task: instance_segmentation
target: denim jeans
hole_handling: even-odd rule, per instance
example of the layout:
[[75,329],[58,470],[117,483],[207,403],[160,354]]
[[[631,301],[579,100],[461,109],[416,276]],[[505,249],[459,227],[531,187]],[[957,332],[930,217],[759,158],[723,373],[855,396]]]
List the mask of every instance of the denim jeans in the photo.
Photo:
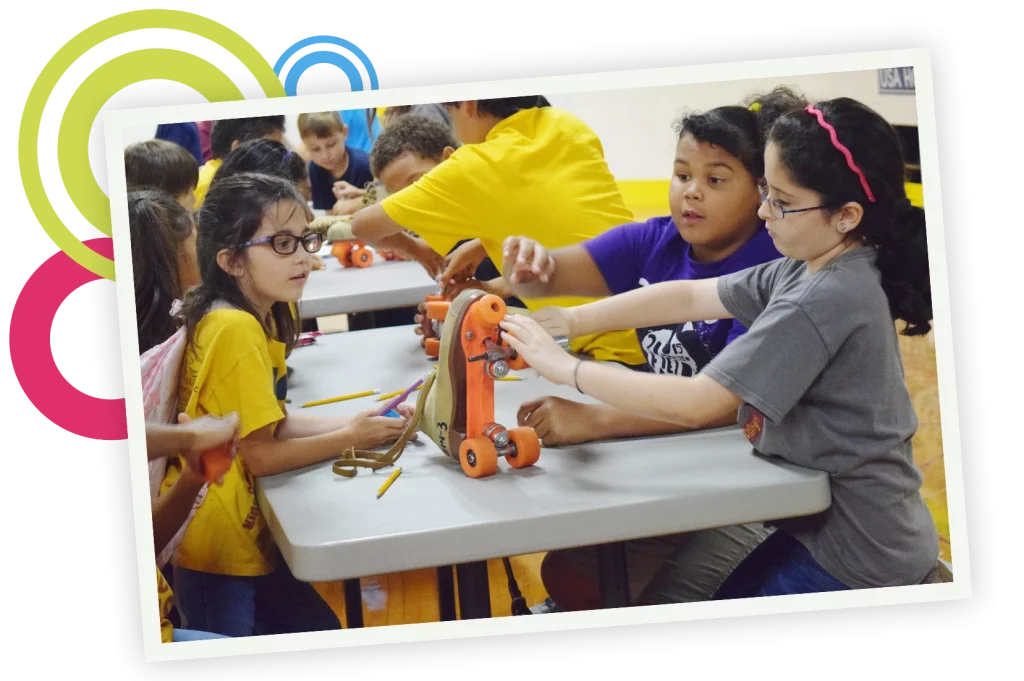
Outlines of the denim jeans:
[[752,552],[729,576],[715,594],[715,600],[848,590],[849,587],[831,575],[818,564],[804,546],[791,535],[781,530],[777,530]]
[[208,632],[174,628],[173,634],[173,642],[177,642],[229,638],[218,634]]
[[330,607],[309,583],[299,581],[290,572],[283,558],[278,553],[277,570],[267,576],[243,577],[199,572],[178,567],[174,569],[176,603],[186,629],[215,633],[230,637],[318,631],[341,629],[341,623]]

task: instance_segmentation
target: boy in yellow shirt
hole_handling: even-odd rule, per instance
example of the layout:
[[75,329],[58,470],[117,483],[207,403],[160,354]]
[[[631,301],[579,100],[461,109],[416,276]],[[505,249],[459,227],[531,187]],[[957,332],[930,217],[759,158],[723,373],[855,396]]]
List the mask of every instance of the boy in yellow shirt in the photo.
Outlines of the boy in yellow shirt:
[[212,158],[199,169],[198,183],[195,190],[195,205],[196,211],[201,206],[214,176],[228,154],[244,142],[255,139],[268,139],[284,143],[285,116],[250,117],[245,119],[226,119],[214,121],[210,134]]
[[[633,221],[605,160],[600,140],[586,124],[567,111],[548,106],[537,96],[446,103],[456,134],[463,146],[408,187],[355,214],[352,233],[372,244],[397,249],[420,262],[434,277],[441,273],[440,253],[448,253],[457,242],[466,239],[480,239],[462,246],[451,256],[473,269],[487,256],[496,264],[503,262],[502,243],[510,236],[530,235],[551,248],[588,240],[615,226]],[[634,366],[643,365],[646,361],[632,331],[619,331],[574,339],[572,349],[595,357]],[[543,305],[570,307],[585,303],[592,299],[563,297],[543,301]],[[406,229],[418,235],[434,252],[426,253],[402,232]],[[523,300],[528,309],[537,309],[542,301]]]

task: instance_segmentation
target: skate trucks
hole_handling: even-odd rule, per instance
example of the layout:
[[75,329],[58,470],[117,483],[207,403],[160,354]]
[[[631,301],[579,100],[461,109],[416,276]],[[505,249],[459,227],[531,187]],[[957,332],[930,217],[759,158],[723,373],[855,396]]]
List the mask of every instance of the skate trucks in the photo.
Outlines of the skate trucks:
[[527,368],[526,362],[501,339],[499,323],[507,313],[506,305],[500,297],[477,290],[466,290],[452,301],[428,301],[427,314],[432,321],[444,321],[439,339],[437,368],[423,383],[413,418],[407,431],[395,446],[383,454],[350,450],[334,464],[335,473],[350,476],[355,474],[355,465],[377,469],[392,465],[401,454],[413,430],[417,428],[425,434],[449,457],[457,461],[466,475],[473,478],[487,477],[497,472],[499,455],[515,470],[532,466],[540,459],[540,441],[534,430],[528,427],[507,428],[494,419],[494,380],[505,377],[510,371]]

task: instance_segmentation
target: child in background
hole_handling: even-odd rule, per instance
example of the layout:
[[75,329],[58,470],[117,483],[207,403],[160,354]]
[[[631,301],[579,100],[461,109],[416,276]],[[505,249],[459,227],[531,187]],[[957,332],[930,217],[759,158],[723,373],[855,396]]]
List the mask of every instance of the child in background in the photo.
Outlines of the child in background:
[[349,146],[368,154],[381,131],[381,121],[376,117],[375,109],[355,109],[338,111],[347,129],[347,137],[346,141]]
[[310,180],[306,164],[298,154],[290,150],[282,143],[268,139],[254,139],[246,142],[236,147],[224,160],[211,182],[211,186],[222,178],[239,173],[260,173],[274,175],[290,181],[307,201],[311,200]]
[[[538,107],[538,96],[447,103],[458,138],[464,145],[408,187],[355,214],[352,233],[376,246],[389,239],[388,245],[419,261],[433,275],[441,274],[435,258],[450,251],[460,240],[471,239],[450,256],[463,263],[459,268],[472,273],[488,255],[495,264],[501,262],[502,244],[507,237],[522,234],[556,247],[578,243],[632,219],[605,160],[601,143],[591,129],[569,112],[551,107]],[[644,363],[643,355],[632,332],[618,331],[575,340],[573,348],[599,358],[636,366]],[[431,246],[433,253],[424,253],[417,249],[403,250],[404,229],[417,234]],[[564,297],[560,304],[579,305],[588,299]],[[528,308],[535,309],[535,302],[522,298]]]
[[[297,327],[288,305],[299,299],[312,266],[311,255],[321,248],[322,237],[308,228],[306,204],[290,182],[270,175],[241,173],[214,182],[199,214],[198,252],[202,283],[187,295],[183,308],[188,337],[179,395],[179,409],[191,418],[239,412],[239,453],[220,487],[211,486],[184,533],[174,561],[174,582],[179,606],[188,626],[231,636],[339,629],[338,619],[310,585],[294,579],[281,557],[255,499],[255,478],[293,470],[331,459],[347,448],[371,449],[395,442],[405,428],[413,409],[403,405],[400,418],[377,417],[373,408],[350,418],[327,418],[287,413],[285,351],[297,341]],[[174,485],[184,465],[180,456],[170,463],[163,487]]]
[[430,118],[443,124],[454,132],[454,128],[451,117],[444,105],[433,103],[427,104],[387,107],[383,115],[384,126],[387,127],[391,125],[399,118],[406,115],[412,115]]
[[149,188],[161,190],[170,195],[189,212],[195,209],[195,192],[198,181],[198,164],[189,152],[175,143],[157,139],[153,139],[129,145],[125,150],[124,154],[126,181],[128,190]]
[[156,127],[155,139],[163,140],[177,144],[187,150],[194,158],[198,166],[204,163],[201,148],[201,140],[198,126],[193,121],[183,123],[161,124]]
[[366,153],[347,144],[348,128],[337,111],[299,114],[298,121],[299,134],[310,157],[309,172],[314,208],[325,210],[330,214],[347,215],[356,211],[361,205],[361,199],[367,184],[373,181]]
[[[764,145],[769,128],[781,114],[807,105],[803,99],[787,89],[781,87],[766,95],[752,97],[746,106],[726,106],[682,117],[675,125],[678,136],[669,191],[670,215],[615,228],[584,243],[549,251],[531,239],[508,239],[505,271],[511,275],[519,261],[546,273],[546,280],[525,285],[509,282],[515,292],[538,299],[556,295],[614,295],[667,281],[712,278],[781,258],[758,214],[764,171]],[[627,541],[631,599],[638,605],[709,600],[724,580],[770,533],[759,523]],[[640,417],[606,404],[587,404],[555,397],[542,397],[520,405],[517,424],[533,427],[547,448],[600,440],[684,432],[685,426]],[[739,321],[699,321],[639,328],[635,331],[652,373],[694,377],[724,348],[747,330]],[[551,599],[543,608],[582,610],[600,607],[595,547],[585,547],[547,553],[542,564],[542,577]],[[709,427],[733,424],[736,417],[727,413]]]
[[172,304],[183,297],[185,292],[200,282],[196,251],[196,231],[192,215],[167,193],[152,189],[134,189],[128,192],[128,211],[132,254],[139,348],[141,354],[168,339],[178,327],[171,315]]
[[[510,344],[541,375],[637,415],[698,429],[734,415],[757,452],[829,474],[832,503],[826,511],[812,516],[774,521],[777,530],[741,563],[715,593],[716,600],[921,584],[938,566],[938,540],[934,522],[919,493],[923,475],[913,462],[912,439],[918,423],[905,381],[894,319],[904,321],[903,335],[927,334],[932,312],[924,212],[907,200],[900,140],[890,124],[870,108],[848,98],[838,98],[783,115],[771,129],[765,154],[765,181],[760,215],[783,258],[714,279],[662,283],[573,309],[549,308],[531,318],[513,317],[501,323]],[[574,359],[559,348],[550,335],[590,333],[607,328],[644,327],[675,322],[734,318],[749,327],[694,377],[641,375]],[[511,276],[531,279],[537,276],[525,262]]]
[[205,163],[213,158],[210,135],[212,128],[213,121],[197,121],[196,123],[199,133],[202,158],[201,163]]
[[[146,445],[149,460],[181,454],[186,458],[187,463],[178,481],[170,491],[157,499],[153,507],[154,545],[157,555],[185,521],[196,497],[205,482],[205,478],[200,474],[202,467],[201,457],[203,453],[231,442],[236,438],[239,420],[235,412],[221,418],[205,416],[193,421],[184,414],[179,415],[179,425],[146,422]],[[157,568],[157,581],[162,643],[225,638],[215,633],[174,627],[170,618],[173,607],[173,593],[163,573]]]
[[228,154],[241,144],[249,140],[266,139],[282,142],[284,137],[285,116],[276,116],[254,117],[242,119],[226,119],[214,121],[210,133],[210,139],[212,158],[200,168],[198,184],[196,190],[196,208],[202,204],[213,177]]

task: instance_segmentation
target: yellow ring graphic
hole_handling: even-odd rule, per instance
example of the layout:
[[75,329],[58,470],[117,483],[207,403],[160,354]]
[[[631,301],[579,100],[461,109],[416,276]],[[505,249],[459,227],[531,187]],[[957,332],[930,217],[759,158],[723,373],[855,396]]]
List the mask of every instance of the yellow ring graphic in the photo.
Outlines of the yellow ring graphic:
[[[50,201],[43,178],[39,154],[39,131],[45,119],[50,94],[59,86],[65,74],[93,49],[120,36],[141,31],[175,31],[201,38],[216,45],[236,59],[252,75],[268,97],[285,97],[285,87],[264,55],[240,33],[210,17],[180,9],[147,8],[128,11],[101,19],[70,38],[51,54],[32,83],[17,128],[17,171],[25,192],[25,199],[40,227],[53,245],[83,267],[107,280],[115,281],[114,261],[100,255],[82,243]],[[101,222],[95,228],[110,234],[110,205],[99,213],[96,196],[90,185],[95,185],[95,177],[90,169],[88,173],[60,175],[68,195],[81,197],[85,211]],[[212,63],[185,50],[160,50],[166,60],[172,51],[175,59],[167,63],[165,71],[176,70],[186,63],[192,69],[200,59],[212,67]],[[71,152],[61,145],[60,156],[81,167],[75,148],[77,140],[68,141]],[[188,69],[181,69],[177,76],[170,79],[191,87]],[[105,88],[115,92],[141,81],[115,82]],[[78,102],[72,103],[81,90],[81,84],[66,105],[78,109]],[[85,154],[88,163],[88,132],[84,132]],[[137,76],[137,71],[129,68],[119,75]],[[141,80],[151,80],[153,75],[147,72]],[[149,50],[130,53],[137,57]],[[63,119],[59,128],[66,129]],[[90,109],[88,99],[84,109]],[[85,214],[76,206],[83,218]]]

